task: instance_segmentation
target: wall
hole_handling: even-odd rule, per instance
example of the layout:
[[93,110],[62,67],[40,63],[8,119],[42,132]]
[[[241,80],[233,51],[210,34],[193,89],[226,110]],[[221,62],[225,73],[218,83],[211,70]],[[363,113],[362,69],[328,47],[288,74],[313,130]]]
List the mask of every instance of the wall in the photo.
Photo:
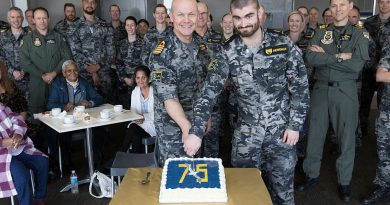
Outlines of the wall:
[[154,25],[153,12],[155,5],[156,7],[157,1],[155,0],[101,0],[102,10],[102,17],[108,21],[110,21],[109,13],[108,12],[111,4],[118,4],[121,9],[121,19],[123,20],[128,16],[134,16],[137,20],[143,18],[143,19],[147,19],[149,21],[150,25]]
[[7,14],[9,7],[10,9],[11,4],[10,0],[0,0],[0,20],[7,22]]

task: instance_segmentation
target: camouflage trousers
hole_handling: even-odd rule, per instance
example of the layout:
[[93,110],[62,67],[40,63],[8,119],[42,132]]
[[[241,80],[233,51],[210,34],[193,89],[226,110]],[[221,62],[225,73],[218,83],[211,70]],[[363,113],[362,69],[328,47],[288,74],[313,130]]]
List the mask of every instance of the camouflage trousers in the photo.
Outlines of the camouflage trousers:
[[282,141],[281,135],[279,134],[274,135],[260,127],[252,127],[245,125],[238,125],[238,128],[235,130],[232,142],[232,153],[231,158],[233,167],[256,167],[262,171],[262,175],[273,202],[273,204],[280,205],[278,204],[288,205],[295,204],[294,195],[294,171],[297,160],[295,146],[286,145]]
[[169,158],[188,157],[185,152],[183,147],[182,138],[182,133],[180,129],[174,121],[168,117],[164,117],[161,119],[156,119],[159,117],[155,117],[155,126],[156,130],[157,138],[157,144],[156,149],[158,153],[157,154],[158,166],[163,167],[165,161]]
[[381,111],[378,118],[376,122],[377,142],[377,153],[379,160],[378,164],[377,165],[376,176],[374,180],[374,183],[382,187],[390,187],[390,113],[388,112],[383,112]]
[[[111,71],[110,69],[106,69],[104,70],[100,69],[98,73],[98,74],[100,78],[100,85],[97,87],[93,86],[97,89],[98,93],[102,95],[107,103],[115,104],[114,100],[115,96],[114,97],[115,92],[112,90],[115,89],[112,85]],[[92,85],[94,85],[93,82],[92,76],[90,74],[84,73],[80,73],[80,76],[84,78]]]

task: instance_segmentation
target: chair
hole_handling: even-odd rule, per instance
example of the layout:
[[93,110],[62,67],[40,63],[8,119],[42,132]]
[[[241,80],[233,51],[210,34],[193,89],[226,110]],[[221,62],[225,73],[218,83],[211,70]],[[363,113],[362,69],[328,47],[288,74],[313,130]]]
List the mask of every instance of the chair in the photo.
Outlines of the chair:
[[112,183],[112,187],[113,195],[115,194],[114,185],[114,177],[117,176],[118,182],[118,187],[120,184],[120,177],[125,175],[126,172],[128,168],[132,168],[153,167],[157,167],[157,163],[156,159],[155,154],[154,152],[144,154],[134,153],[117,152],[111,168],[110,171]]
[[[30,177],[32,189],[33,196],[35,192],[35,185],[33,172],[34,171],[30,170]],[[14,205],[14,196],[17,196],[15,195],[10,197],[11,199],[11,205]]]
[[147,138],[142,138],[142,143],[145,147],[145,154],[149,153],[148,152],[148,146],[156,143],[156,137],[154,136]]

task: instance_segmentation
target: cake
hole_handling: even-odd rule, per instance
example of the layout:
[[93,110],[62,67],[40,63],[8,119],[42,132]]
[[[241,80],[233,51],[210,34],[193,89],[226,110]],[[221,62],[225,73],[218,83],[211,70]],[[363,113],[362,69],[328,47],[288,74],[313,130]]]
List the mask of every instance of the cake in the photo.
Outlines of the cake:
[[171,158],[166,160],[163,168],[159,199],[159,203],[182,203],[227,202],[226,184],[224,170],[221,159],[215,158]]

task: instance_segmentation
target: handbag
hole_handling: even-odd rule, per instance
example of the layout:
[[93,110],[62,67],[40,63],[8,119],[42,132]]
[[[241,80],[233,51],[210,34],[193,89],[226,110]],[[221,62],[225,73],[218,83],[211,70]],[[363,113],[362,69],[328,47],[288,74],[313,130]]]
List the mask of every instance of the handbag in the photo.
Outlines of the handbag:
[[[89,188],[89,192],[93,197],[97,198],[101,198],[105,197],[108,198],[112,198],[113,196],[112,183],[113,183],[112,179],[107,176],[104,174],[98,171],[95,171],[91,178]],[[98,195],[93,194],[92,189],[93,185],[97,192],[99,192]],[[114,181],[114,188],[115,190],[117,189],[117,185]]]

